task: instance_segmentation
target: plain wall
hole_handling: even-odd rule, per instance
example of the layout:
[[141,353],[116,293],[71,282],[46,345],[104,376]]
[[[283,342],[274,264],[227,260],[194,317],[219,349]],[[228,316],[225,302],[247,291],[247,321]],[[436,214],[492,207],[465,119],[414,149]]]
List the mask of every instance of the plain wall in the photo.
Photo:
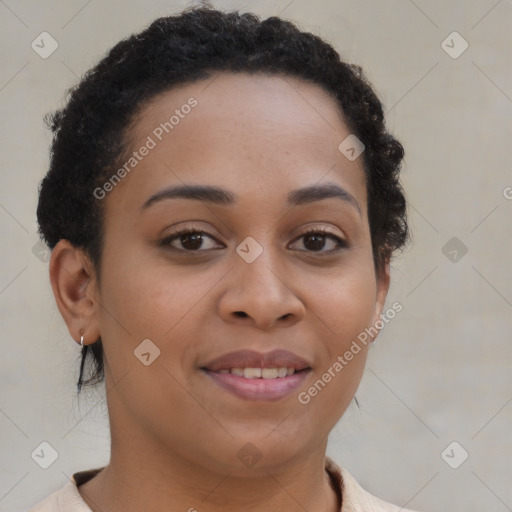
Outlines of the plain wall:
[[[349,470],[366,490],[387,501],[418,510],[512,511],[512,321],[512,240],[510,222],[512,215],[511,117],[512,111],[512,5],[511,1],[371,0],[300,0],[256,1],[213,1],[215,7],[255,12],[263,16],[280,15],[329,40],[346,60],[362,65],[385,105],[389,127],[406,149],[402,180],[408,197],[413,246],[394,260],[388,305],[399,300],[404,309],[385,327],[369,356],[365,375],[357,393],[360,410],[353,402],[330,436],[329,455]],[[52,0],[45,2],[0,2],[2,52],[0,81],[1,143],[0,221],[3,259],[0,269],[0,314],[2,319],[0,417],[0,511],[22,511],[65,484],[72,472],[107,464],[109,452],[107,409],[101,389],[84,393],[79,402],[75,394],[80,348],[70,337],[54,303],[48,277],[48,263],[34,248],[38,241],[35,215],[38,185],[47,168],[50,136],[41,119],[64,103],[65,91],[117,41],[143,28],[157,16],[176,13],[189,4],[163,1],[97,2]],[[59,458],[45,471],[32,460],[31,452],[44,440],[57,450]],[[43,60],[30,46],[42,31],[48,31],[60,46],[51,56]],[[451,58],[441,44],[455,30],[470,44],[458,58]],[[459,443],[448,459],[457,462],[465,449],[469,456],[457,470],[450,467],[441,455],[454,440]],[[451,36],[447,43],[457,52],[461,42]],[[460,258],[462,243],[468,252]]]

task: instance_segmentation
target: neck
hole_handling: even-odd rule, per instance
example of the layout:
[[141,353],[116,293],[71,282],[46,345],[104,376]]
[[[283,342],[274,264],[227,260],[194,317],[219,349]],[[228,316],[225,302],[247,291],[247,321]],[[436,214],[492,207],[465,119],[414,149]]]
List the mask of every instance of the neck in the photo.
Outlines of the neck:
[[79,487],[79,492],[93,512],[110,511],[137,512],[144,509],[153,511],[224,512],[244,510],[252,512],[266,512],[270,510],[285,510],[289,512],[335,512],[340,510],[340,505],[325,467],[325,454],[326,442],[321,444],[318,451],[300,461],[278,467],[254,469],[242,475],[233,471],[221,474],[182,458],[179,454],[149,446],[131,438],[128,444],[116,442],[113,436],[110,463],[94,478]]

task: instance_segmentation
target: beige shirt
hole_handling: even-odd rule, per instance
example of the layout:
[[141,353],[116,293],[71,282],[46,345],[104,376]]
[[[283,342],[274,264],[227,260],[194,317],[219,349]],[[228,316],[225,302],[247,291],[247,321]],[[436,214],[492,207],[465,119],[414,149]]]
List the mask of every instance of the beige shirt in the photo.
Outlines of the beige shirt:
[[[345,469],[339,466],[330,458],[326,456],[326,469],[330,477],[339,499],[343,503],[339,512],[415,512],[385,502],[365,491]],[[92,512],[84,501],[78,491],[77,487],[94,477],[103,467],[79,472],[73,474],[71,480],[58,490],[48,496],[33,507],[27,512]]]

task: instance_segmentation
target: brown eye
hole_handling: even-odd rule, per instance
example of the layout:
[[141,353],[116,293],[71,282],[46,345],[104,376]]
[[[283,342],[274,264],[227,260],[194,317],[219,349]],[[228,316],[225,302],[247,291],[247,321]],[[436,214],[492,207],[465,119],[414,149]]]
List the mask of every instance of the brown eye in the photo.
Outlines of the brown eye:
[[316,229],[303,234],[296,240],[303,240],[303,246],[306,249],[299,249],[308,252],[317,252],[325,254],[333,253],[347,247],[346,241],[335,235],[326,231]]
[[180,235],[179,239],[181,243],[182,247],[188,250],[198,250],[201,246],[203,242],[203,235],[198,233],[192,233],[188,234]]
[[[160,246],[165,246],[178,251],[201,252],[213,249],[218,248],[218,242],[210,235],[204,232],[195,230],[184,230],[171,235],[160,242]],[[212,248],[207,246],[209,241],[214,243]]]

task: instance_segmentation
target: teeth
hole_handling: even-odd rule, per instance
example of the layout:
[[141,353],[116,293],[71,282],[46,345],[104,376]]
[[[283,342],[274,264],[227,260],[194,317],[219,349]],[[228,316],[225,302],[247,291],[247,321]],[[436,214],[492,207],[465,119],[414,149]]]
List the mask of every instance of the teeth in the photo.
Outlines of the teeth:
[[243,374],[244,377],[249,379],[256,378],[260,378],[262,375],[262,369],[260,368],[245,368]]
[[276,368],[264,368],[266,369],[262,369],[261,376],[265,379],[274,379],[278,377],[278,372],[280,371]]
[[229,373],[242,377],[249,379],[263,378],[264,379],[272,379],[281,378],[292,375],[296,372],[294,368],[279,367],[281,368],[239,368],[223,369],[218,371],[218,373],[226,374]]

